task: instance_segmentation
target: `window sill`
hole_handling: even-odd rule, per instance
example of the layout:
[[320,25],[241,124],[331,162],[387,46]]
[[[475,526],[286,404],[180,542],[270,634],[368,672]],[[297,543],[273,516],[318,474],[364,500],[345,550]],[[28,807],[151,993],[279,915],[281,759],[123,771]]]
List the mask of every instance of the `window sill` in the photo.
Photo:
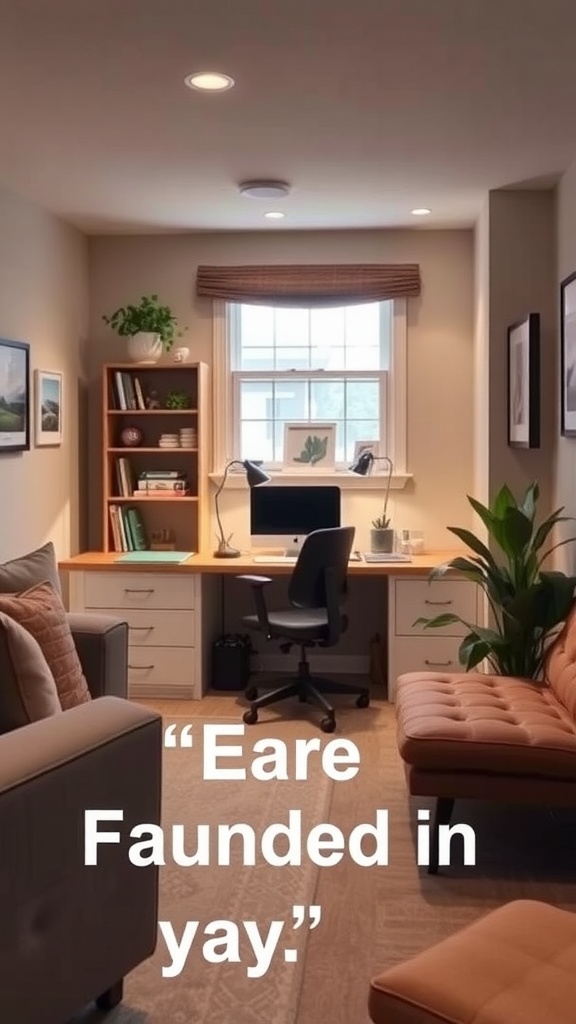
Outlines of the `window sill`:
[[[382,491],[386,484],[386,474],[376,474],[364,476],[345,471],[325,472],[300,472],[292,473],[280,471],[269,471],[271,481],[277,485],[287,485],[296,486],[308,483],[313,485],[330,484],[339,486],[343,490],[353,490],[358,491],[375,490]],[[229,472],[226,483],[226,489],[238,489],[247,487],[246,474],[242,472]],[[391,490],[401,490],[413,479],[413,475],[394,473],[391,479]],[[209,479],[216,484],[221,484],[223,473],[209,473]]]

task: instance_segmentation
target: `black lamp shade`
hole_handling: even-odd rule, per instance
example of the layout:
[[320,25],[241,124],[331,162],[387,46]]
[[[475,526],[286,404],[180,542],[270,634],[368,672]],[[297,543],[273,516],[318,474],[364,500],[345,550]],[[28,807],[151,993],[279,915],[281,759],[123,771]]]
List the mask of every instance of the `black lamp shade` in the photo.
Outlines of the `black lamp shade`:
[[350,467],[351,471],[363,476],[368,475],[372,467],[374,460],[374,455],[369,451],[364,451],[359,457],[357,461]]
[[254,487],[267,482],[270,480],[270,476],[260,467],[248,460],[244,460],[242,464],[246,472],[247,481],[250,488]]

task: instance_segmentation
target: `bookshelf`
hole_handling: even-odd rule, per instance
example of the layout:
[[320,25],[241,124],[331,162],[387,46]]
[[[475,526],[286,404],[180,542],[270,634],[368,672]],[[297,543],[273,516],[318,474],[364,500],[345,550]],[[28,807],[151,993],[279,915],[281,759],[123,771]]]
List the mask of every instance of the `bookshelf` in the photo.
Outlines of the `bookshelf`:
[[[211,440],[209,410],[208,367],[202,363],[141,365],[136,363],[106,364],[103,371],[103,549],[107,552],[172,545],[178,550],[198,552],[207,548],[209,528],[208,476]],[[176,394],[186,396],[186,408],[167,408],[166,403]],[[133,445],[127,444],[121,435],[131,427],[139,442]],[[166,440],[159,444],[164,435],[178,436],[178,447]]]

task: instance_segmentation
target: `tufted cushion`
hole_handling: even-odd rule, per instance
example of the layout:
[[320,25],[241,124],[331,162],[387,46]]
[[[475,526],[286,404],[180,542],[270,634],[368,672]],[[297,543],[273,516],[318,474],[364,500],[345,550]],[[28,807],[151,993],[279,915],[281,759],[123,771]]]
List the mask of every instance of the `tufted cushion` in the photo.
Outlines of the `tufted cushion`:
[[571,717],[576,718],[576,604],[562,630],[550,648],[546,660],[544,673],[547,683],[558,699],[567,710]]
[[54,679],[38,643],[26,629],[9,616],[0,611],[0,734],[62,712]]
[[399,751],[405,762],[421,770],[522,775],[531,774],[564,779],[576,779],[576,725],[549,687],[519,679],[476,673],[461,674],[418,672],[399,676],[396,707]]
[[61,599],[49,583],[43,583],[20,594],[0,594],[0,610],[25,628],[38,643],[56,684],[60,704],[63,710],[85,702],[91,699]]
[[412,959],[392,967],[372,980],[369,999],[369,1013],[374,1024],[546,1024],[572,1024],[576,1017],[576,915],[566,910],[531,900],[518,900],[502,906]]

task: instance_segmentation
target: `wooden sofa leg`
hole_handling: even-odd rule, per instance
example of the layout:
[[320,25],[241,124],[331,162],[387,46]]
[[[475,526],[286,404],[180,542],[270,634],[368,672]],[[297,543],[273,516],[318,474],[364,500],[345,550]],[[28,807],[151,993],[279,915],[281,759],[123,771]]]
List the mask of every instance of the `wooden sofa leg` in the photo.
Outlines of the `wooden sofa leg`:
[[455,801],[451,798],[437,798],[431,833],[430,858],[428,869],[429,874],[434,875],[438,873],[439,863],[438,864],[439,850],[439,826],[449,824],[453,810]]
[[96,1000],[97,1008],[103,1011],[110,1011],[122,1001],[123,995],[123,977],[121,979],[99,996]]

